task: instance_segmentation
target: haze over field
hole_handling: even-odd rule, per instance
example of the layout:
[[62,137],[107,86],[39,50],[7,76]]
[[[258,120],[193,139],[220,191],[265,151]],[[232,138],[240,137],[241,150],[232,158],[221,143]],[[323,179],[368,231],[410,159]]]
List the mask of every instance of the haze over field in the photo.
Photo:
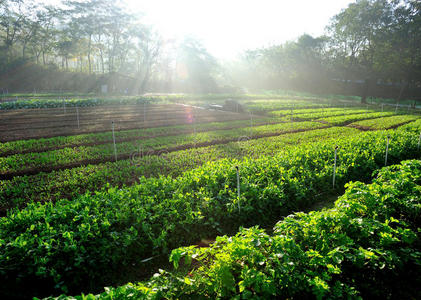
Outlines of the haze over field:
[[0,88],[13,91],[34,91],[77,90],[83,92],[98,92],[105,83],[112,93],[138,94],[147,92],[228,93],[284,89],[326,94],[348,94],[362,96],[364,102],[367,96],[397,98],[417,98],[421,84],[421,3],[414,0],[392,1],[381,0],[273,1],[201,1],[183,0],[179,1],[91,0],[46,0],[42,1],[4,0],[0,4],[0,57]]
[[248,0],[214,1],[200,1],[188,0],[174,1],[168,0],[146,1],[126,0],[128,6],[134,10],[144,14],[144,21],[156,27],[163,36],[170,38],[181,38],[189,35],[199,38],[209,50],[210,53],[220,58],[231,59],[242,51],[281,43],[298,38],[302,34],[307,33],[314,36],[322,35],[331,17],[347,7],[351,0],[332,0],[316,1],[310,0],[288,1],[267,0],[259,1]]

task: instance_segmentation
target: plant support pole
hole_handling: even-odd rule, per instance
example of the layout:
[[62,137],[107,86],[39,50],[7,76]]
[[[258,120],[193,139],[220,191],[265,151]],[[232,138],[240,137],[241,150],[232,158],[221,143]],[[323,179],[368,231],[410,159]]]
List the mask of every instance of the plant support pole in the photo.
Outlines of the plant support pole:
[[240,179],[239,170],[239,166],[234,167],[236,168],[237,180],[237,185],[238,201],[238,205],[239,213],[241,209],[240,206]]
[[80,125],[79,112],[78,106],[76,104],[76,109],[77,119],[77,123],[78,129],[80,129]]
[[337,154],[338,146],[335,146],[334,159],[333,177],[333,188],[335,188],[335,180],[336,170],[337,158]]
[[194,135],[196,135],[196,125],[195,118],[194,109],[193,107],[192,114],[192,120],[194,132]]
[[253,115],[251,111],[250,113],[250,134],[252,137],[253,133]]
[[418,143],[417,149],[420,150],[421,136],[421,131],[420,133]]
[[388,153],[389,145],[389,141],[390,137],[391,136],[387,135],[386,149],[385,158],[385,166],[387,166]]
[[112,121],[112,135],[113,139],[114,151],[115,161],[117,161],[117,152],[116,147],[115,134],[114,121]]

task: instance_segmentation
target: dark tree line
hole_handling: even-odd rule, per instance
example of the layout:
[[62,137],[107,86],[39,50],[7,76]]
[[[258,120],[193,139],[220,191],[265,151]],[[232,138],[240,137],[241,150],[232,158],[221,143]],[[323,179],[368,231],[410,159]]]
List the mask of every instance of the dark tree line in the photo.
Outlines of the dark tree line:
[[272,89],[291,86],[300,89],[306,88],[318,92],[334,91],[341,92],[345,91],[347,86],[358,86],[364,101],[368,91],[384,90],[385,95],[394,87],[394,91],[398,90],[398,100],[405,92],[421,87],[421,2],[414,0],[397,1],[375,0],[357,0],[332,18],[327,29],[327,35],[315,38],[308,35],[303,35],[296,41],[266,48],[249,51],[245,54],[240,64],[232,70],[232,76],[239,82],[244,83],[248,86]]
[[386,94],[393,90],[394,97],[399,98],[408,95],[421,86],[421,2],[417,0],[357,0],[332,18],[323,37],[315,37],[305,34],[297,39],[280,45],[247,51],[234,62],[220,64],[196,39],[188,38],[182,41],[165,40],[153,28],[142,23],[142,19],[126,11],[116,0],[66,0],[54,7],[37,4],[35,0],[0,0],[0,73],[6,73],[15,67],[29,62],[48,68],[55,68],[63,71],[90,74],[123,74],[133,79],[133,92],[158,91],[212,92],[221,90],[221,86],[254,89],[275,89],[286,88],[301,89],[317,92],[360,93],[365,101],[365,96],[382,91]]
[[[108,74],[117,73],[129,76],[134,82],[133,92],[145,92],[152,80],[164,82],[178,82],[185,88],[197,91],[207,91],[216,85],[212,75],[216,64],[214,59],[198,41],[190,39],[181,41],[165,40],[150,26],[143,24],[140,19],[124,9],[118,0],[66,0],[54,7],[37,4],[35,0],[1,0],[0,5],[0,73],[6,73],[20,65],[30,62],[44,67],[59,69],[64,71],[91,74]],[[177,69],[183,68],[188,72],[179,77]]]

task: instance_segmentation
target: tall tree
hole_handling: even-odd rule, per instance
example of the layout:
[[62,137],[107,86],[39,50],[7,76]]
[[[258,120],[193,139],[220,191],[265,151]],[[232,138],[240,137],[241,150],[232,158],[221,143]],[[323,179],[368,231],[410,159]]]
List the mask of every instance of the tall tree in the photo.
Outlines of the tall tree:
[[216,90],[215,74],[218,68],[218,65],[216,60],[197,39],[190,38],[186,38],[181,44],[178,51],[177,64],[177,68],[178,78],[182,80],[189,87],[191,91],[203,93],[204,92],[211,92]]

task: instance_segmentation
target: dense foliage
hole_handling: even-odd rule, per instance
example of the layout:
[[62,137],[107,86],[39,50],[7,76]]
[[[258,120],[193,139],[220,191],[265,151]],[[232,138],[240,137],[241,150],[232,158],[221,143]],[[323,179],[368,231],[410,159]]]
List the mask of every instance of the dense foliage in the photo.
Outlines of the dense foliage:
[[[224,160],[214,163],[209,163],[178,178],[141,178],[138,185],[121,190],[114,188],[91,195],[87,194],[71,201],[61,200],[54,204],[31,203],[25,209],[10,211],[6,217],[0,219],[0,278],[7,289],[1,293],[18,293],[24,285],[28,292],[35,286],[39,292],[41,286],[53,286],[57,289],[76,291],[101,286],[123,274],[125,269],[135,266],[141,268],[139,261],[155,255],[168,253],[170,249],[223,233],[233,233],[241,226],[270,225],[281,216],[303,208],[314,202],[317,196],[332,191],[331,177],[335,142],[325,142],[305,145],[270,157],[266,156],[256,160],[246,159],[242,161]],[[342,187],[347,181],[355,179],[368,179],[370,174],[384,164],[386,132],[365,133],[339,142],[337,177],[337,187]],[[417,149],[417,136],[410,133],[395,133],[389,132],[392,141],[389,152],[389,162],[396,162],[406,158],[419,156]],[[237,196],[235,165],[239,165],[241,176],[241,198]]]
[[421,161],[408,161],[399,165],[382,170],[372,184],[368,185],[358,182],[348,184],[346,193],[337,201],[334,209],[306,214],[299,213],[286,218],[275,226],[273,236],[267,235],[264,231],[254,228],[242,231],[233,238],[222,237],[209,249],[197,249],[187,248],[174,250],[171,257],[176,265],[182,256],[187,256],[186,261],[196,260],[198,266],[189,277],[191,284],[184,284],[184,293],[201,294],[210,297],[230,297],[240,293],[247,297],[257,296],[270,297],[276,296],[289,297],[306,297],[311,295],[321,298],[341,298],[361,296],[368,298],[416,298],[420,296],[418,287],[421,280],[421,244],[419,228],[421,219]]
[[398,128],[398,130],[410,131],[411,132],[419,133],[421,129],[421,119],[419,119],[415,121],[404,125]]
[[[162,270],[145,283],[129,284],[116,288],[108,288],[100,295],[77,296],[76,299],[125,299],[129,297],[136,299],[172,299],[181,298],[194,299],[215,298],[248,299],[291,298],[303,299],[314,298],[321,299],[368,298],[385,299],[394,298],[415,299],[421,296],[419,289],[421,282],[421,245],[420,232],[421,210],[421,161],[417,160],[382,169],[371,184],[352,182],[348,184],[345,194],[337,200],[334,209],[290,215],[275,225],[273,234],[269,234],[257,227],[242,229],[234,236],[217,237],[215,242],[208,248],[186,247],[173,250],[170,259],[180,271],[166,272]],[[59,299],[75,299],[62,295]]]

